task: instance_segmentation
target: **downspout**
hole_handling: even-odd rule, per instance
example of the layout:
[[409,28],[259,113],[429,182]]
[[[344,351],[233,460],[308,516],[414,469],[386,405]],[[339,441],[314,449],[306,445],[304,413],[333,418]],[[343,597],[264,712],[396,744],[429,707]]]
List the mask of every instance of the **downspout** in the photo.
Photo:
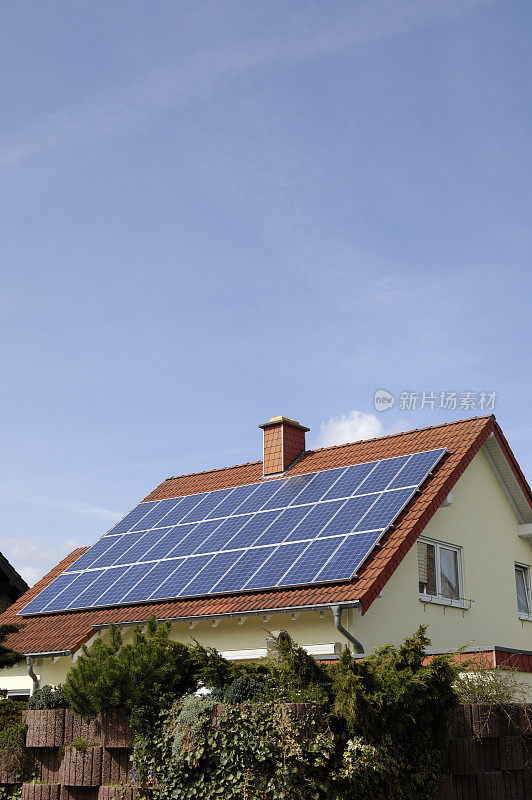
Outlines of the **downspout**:
[[32,678],[33,683],[33,687],[32,694],[39,688],[39,680],[33,669],[33,665],[34,661],[33,657],[27,655],[26,659],[28,675]]
[[363,645],[345,628],[342,626],[341,619],[343,610],[341,605],[331,605],[331,609],[333,614],[335,628],[353,645],[355,652],[360,654],[364,653]]

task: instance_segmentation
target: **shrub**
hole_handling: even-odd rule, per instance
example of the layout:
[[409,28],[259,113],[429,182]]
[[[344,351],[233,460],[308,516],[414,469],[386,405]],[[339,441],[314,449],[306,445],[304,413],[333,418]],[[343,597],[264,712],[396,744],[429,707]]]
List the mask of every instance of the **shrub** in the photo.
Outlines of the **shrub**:
[[[237,704],[260,698],[264,694],[265,688],[265,682],[245,675],[240,675],[231,682],[221,693],[220,702],[228,704]],[[211,698],[215,699],[219,696],[214,691]]]
[[22,721],[22,713],[26,706],[25,702],[6,699],[0,700],[0,730]]
[[44,685],[34,691],[28,702],[28,708],[33,710],[38,709],[61,709],[67,706],[66,700],[63,694],[61,685],[54,687],[50,685]]
[[274,645],[269,658],[268,672],[265,681],[264,699],[276,702],[282,701],[289,702],[315,702],[326,703],[329,699],[331,688],[331,679],[327,671],[308,654],[305,649],[296,644],[285,631],[281,631],[276,636],[272,634]]
[[253,662],[231,662],[224,658],[215,648],[206,647],[194,640],[194,646],[189,649],[198,682],[207,688],[221,690],[220,698],[232,682],[240,678],[245,678],[258,682],[264,683],[265,678],[269,671],[266,665]]
[[480,653],[473,656],[462,665],[466,671],[461,671],[457,676],[454,686],[460,702],[465,703],[494,705],[526,702],[528,694],[527,687],[520,672],[509,665],[494,667],[486,658],[485,654]]
[[137,625],[133,630],[133,641],[124,645],[118,626],[110,626],[110,642],[98,638],[90,648],[85,647],[75,666],[70,670],[63,686],[63,693],[69,707],[75,713],[89,719],[110,708],[124,708],[130,713],[131,723],[135,730],[143,730],[156,723],[162,710],[169,708],[176,697],[180,697],[197,688],[194,664],[188,649],[185,645],[171,641],[169,637],[170,623],[160,624],[153,617],[148,621],[146,634]]
[[361,741],[377,749],[381,763],[389,764],[384,774],[379,777],[379,800],[417,800],[431,795],[439,777],[442,759],[449,744],[457,699],[453,686],[458,667],[452,664],[450,656],[437,656],[424,666],[425,651],[430,642],[426,635],[426,628],[422,625],[415,634],[398,647],[386,645],[363,659],[355,659],[345,650],[338,665],[331,668],[335,698],[333,705],[339,728],[345,727],[351,741]]
[[10,700],[0,700],[0,766],[6,771],[22,774],[26,763],[26,749],[25,745],[26,727],[22,719],[22,712],[26,704]]
[[175,727],[174,738],[172,748],[172,753],[174,757],[179,757],[184,749],[189,749],[196,737],[199,731],[204,724],[210,724],[212,708],[217,702],[208,696],[198,697],[194,695],[189,695],[176,705],[179,711]]

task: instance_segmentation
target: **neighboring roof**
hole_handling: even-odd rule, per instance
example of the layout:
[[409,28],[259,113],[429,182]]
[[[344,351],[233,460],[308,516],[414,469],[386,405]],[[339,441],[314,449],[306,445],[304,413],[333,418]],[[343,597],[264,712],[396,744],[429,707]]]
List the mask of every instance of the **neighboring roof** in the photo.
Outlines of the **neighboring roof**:
[[9,596],[15,599],[26,592],[29,588],[26,582],[4,556],[0,552],[0,595],[4,588]]
[[[403,512],[359,570],[358,577],[341,584],[325,584],[285,589],[276,589],[131,605],[22,618],[15,615],[21,609],[85,550],[76,550],[0,617],[0,623],[9,621],[24,622],[24,629],[9,639],[9,645],[25,653],[76,650],[93,635],[95,625],[143,620],[154,614],[160,619],[247,612],[252,611],[360,601],[363,613],[368,609],[473,458],[491,435],[496,440],[527,507],[532,515],[532,493],[493,416],[475,418],[373,439],[306,452],[290,471],[291,476],[444,447],[448,453]],[[257,482],[262,476],[262,462],[258,462],[168,479],[147,496],[146,500],[168,498]]]

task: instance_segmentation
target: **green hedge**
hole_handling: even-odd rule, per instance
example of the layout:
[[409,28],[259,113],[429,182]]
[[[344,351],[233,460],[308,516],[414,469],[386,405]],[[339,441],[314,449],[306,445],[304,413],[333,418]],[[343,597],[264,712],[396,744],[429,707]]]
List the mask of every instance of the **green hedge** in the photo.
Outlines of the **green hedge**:
[[[224,679],[220,655],[204,650],[200,659],[212,658],[216,698],[223,694],[223,680],[227,681],[224,714],[214,726],[211,716],[215,700],[210,696],[199,698],[192,695],[176,700],[168,713],[161,713],[160,723],[138,732],[132,761],[135,780],[146,796],[159,800],[238,800],[376,800],[428,800],[439,780],[442,758],[449,745],[453,715],[457,700],[453,687],[456,671],[448,657],[436,657],[425,667],[423,662],[428,641],[422,628],[398,648],[388,645],[362,660],[353,658],[346,650],[339,663],[328,668],[313,661],[304,651],[285,637],[279,642],[276,655],[268,661],[267,673],[253,685],[254,699],[235,704],[227,703],[236,683],[228,671]],[[319,698],[320,702],[308,703],[308,714],[300,719],[290,709],[289,700]],[[262,693],[258,691],[256,683],[262,684]]]

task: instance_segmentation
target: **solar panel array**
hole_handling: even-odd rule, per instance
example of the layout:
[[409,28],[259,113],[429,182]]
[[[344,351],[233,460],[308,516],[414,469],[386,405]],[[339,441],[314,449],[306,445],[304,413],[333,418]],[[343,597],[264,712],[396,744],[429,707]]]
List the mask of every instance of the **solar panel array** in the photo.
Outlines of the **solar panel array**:
[[20,613],[24,615],[152,601],[349,580],[446,452],[438,449],[388,459],[170,499],[141,502],[38,595]]

